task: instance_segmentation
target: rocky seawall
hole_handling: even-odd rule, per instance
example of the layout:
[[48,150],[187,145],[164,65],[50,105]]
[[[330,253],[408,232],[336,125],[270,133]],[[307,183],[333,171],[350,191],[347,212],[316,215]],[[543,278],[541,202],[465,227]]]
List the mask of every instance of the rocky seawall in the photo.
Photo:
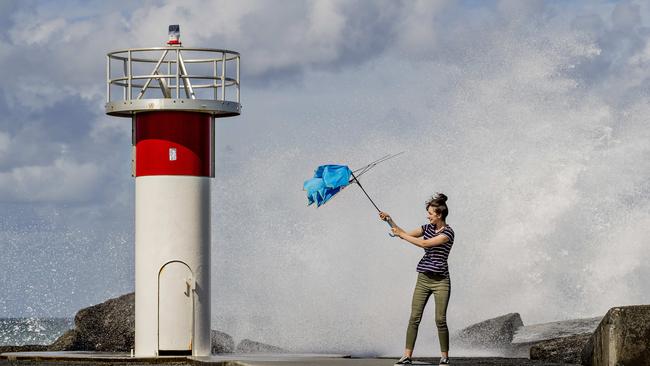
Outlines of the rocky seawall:
[[633,306],[617,307],[610,309],[604,317],[576,319],[539,324],[525,325],[518,313],[511,313],[474,324],[460,331],[454,338],[456,343],[464,347],[508,357],[527,357],[533,360],[594,366],[610,366],[621,365],[650,366],[650,304]]
[[[135,296],[133,292],[116,298],[110,299],[102,303],[79,310],[74,319],[74,326],[49,345],[26,345],[16,346],[12,345],[0,346],[0,353],[13,352],[44,351],[84,351],[107,352],[129,352],[134,349],[135,335]],[[212,354],[243,353],[278,353],[287,351],[279,347],[247,339],[241,340],[236,346],[233,338],[225,332],[212,329],[211,334]]]
[[[568,320],[539,324],[525,325],[518,313],[507,314],[471,325],[452,336],[452,343],[467,349],[483,351],[487,354],[506,358],[483,357],[479,358],[455,358],[460,361],[481,360],[480,364],[535,364],[542,365],[565,364],[580,364],[592,366],[606,366],[623,365],[650,366],[650,305],[614,307],[603,317]],[[74,326],[49,345],[15,345],[0,346],[0,353],[39,351],[72,351],[129,352],[134,348],[135,332],[135,295],[130,293],[78,311],[74,319]],[[222,331],[211,330],[212,354],[277,353],[288,353],[282,348],[248,339],[241,340],[237,345],[231,336]],[[529,358],[533,363],[523,362]],[[509,363],[508,358],[518,363]]]

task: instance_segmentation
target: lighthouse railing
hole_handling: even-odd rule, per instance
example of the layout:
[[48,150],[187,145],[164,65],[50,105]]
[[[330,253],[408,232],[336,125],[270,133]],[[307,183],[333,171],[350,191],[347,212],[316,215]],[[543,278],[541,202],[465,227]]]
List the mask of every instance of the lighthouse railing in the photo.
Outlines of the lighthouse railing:
[[107,54],[106,74],[107,92],[107,110],[112,109],[117,114],[124,112],[132,105],[137,109],[142,104],[135,102],[155,99],[188,100],[222,102],[222,104],[208,104],[208,109],[215,105],[240,105],[240,54],[231,50],[203,48],[191,48],[175,46],[168,47],[136,48],[113,51]]

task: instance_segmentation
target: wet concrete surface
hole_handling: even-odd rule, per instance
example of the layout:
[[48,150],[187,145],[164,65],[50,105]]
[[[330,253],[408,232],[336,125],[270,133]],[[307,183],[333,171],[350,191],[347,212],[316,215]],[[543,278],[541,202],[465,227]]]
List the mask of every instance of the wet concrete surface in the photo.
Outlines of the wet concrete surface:
[[[342,355],[304,354],[272,354],[218,355],[206,357],[177,357],[139,358],[131,357],[127,354],[115,353],[79,352],[19,352],[17,353],[5,353],[0,356],[0,366],[19,365],[62,366],[76,366],[87,365],[91,366],[108,365],[119,365],[138,366],[142,365],[191,366],[296,366],[301,365],[324,366],[392,366],[398,358],[355,358]],[[477,357],[459,357],[450,359],[452,365],[512,366],[516,365],[529,366],[557,366],[566,364],[537,361],[521,358]],[[428,366],[438,364],[439,358],[415,358],[414,365]]]

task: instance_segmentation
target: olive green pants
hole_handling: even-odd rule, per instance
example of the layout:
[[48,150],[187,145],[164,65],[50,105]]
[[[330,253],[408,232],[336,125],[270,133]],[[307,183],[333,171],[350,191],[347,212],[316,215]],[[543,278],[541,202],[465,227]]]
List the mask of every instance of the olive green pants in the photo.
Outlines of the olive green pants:
[[417,280],[413,295],[412,302],[411,313],[407,330],[406,345],[407,349],[413,350],[416,340],[419,326],[422,316],[425,307],[431,294],[433,294],[435,303],[435,320],[437,327],[441,352],[447,352],[449,348],[449,333],[446,321],[446,313],[451,289],[450,278],[442,275],[428,274],[418,273]]

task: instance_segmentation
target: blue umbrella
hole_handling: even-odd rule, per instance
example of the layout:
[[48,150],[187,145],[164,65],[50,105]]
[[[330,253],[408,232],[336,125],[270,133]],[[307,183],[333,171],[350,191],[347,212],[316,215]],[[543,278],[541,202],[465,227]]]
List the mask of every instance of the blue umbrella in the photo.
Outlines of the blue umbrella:
[[315,203],[318,208],[329,200],[343,188],[350,183],[350,177],[354,174],[346,165],[321,165],[315,170],[314,177],[304,182],[303,188],[307,191],[308,205]]
[[387,155],[363,167],[353,171],[346,165],[322,165],[316,168],[313,178],[309,179],[304,182],[303,189],[307,192],[308,206],[316,202],[316,207],[320,207],[327,202],[343,189],[351,183],[356,183],[373,205],[378,212],[382,212],[367,193],[357,178],[378,164],[399,155],[404,152],[400,152],[399,154]]

